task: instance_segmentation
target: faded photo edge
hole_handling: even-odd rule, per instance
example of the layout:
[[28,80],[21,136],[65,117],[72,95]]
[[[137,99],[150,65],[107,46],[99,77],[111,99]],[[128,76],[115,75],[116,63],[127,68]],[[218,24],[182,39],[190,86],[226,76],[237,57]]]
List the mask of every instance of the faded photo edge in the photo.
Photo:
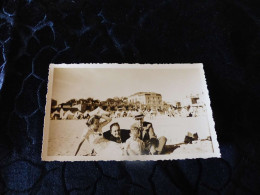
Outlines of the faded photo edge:
[[[102,64],[98,64],[92,63],[94,64],[50,64],[49,68],[49,72],[47,88],[45,112],[44,121],[44,125],[42,147],[42,153],[41,157],[43,161],[144,161],[167,160],[189,159],[206,158],[220,158],[221,156],[219,145],[217,139],[217,135],[215,129],[215,123],[213,119],[213,114],[210,101],[209,92],[207,86],[206,78],[204,69],[202,63],[185,64],[113,64],[115,63],[108,64],[106,63]],[[206,101],[207,114],[211,139],[213,147],[213,153],[195,154],[178,154],[173,156],[171,155],[151,155],[129,156],[104,156],[106,155],[100,156],[48,156],[48,146],[49,134],[50,120],[48,115],[51,110],[51,100],[53,91],[54,69],[57,68],[117,68],[121,69],[128,68],[144,69],[148,68],[155,69],[180,69],[199,68],[201,83],[203,87],[204,97]]]

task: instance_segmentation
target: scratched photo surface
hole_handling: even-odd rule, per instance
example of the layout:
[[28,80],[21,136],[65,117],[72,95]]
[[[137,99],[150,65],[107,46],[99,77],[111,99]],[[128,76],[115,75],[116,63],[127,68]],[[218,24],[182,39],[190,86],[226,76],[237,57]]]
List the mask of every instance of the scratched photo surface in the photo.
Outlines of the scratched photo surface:
[[202,64],[126,64],[62,64],[58,65],[50,64],[49,79],[44,129],[44,135],[42,155],[42,159],[48,161],[56,160],[61,161],[126,160],[158,160],[177,159],[221,157],[216,136],[206,81]]

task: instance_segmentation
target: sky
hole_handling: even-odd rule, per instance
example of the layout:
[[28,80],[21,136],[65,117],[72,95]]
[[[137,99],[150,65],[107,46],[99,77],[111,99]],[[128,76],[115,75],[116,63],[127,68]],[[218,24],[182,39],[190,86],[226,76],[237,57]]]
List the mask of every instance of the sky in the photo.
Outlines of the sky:
[[137,92],[152,92],[161,93],[163,101],[169,102],[171,103],[184,97],[187,95],[201,93],[202,91],[199,69],[138,69],[130,68],[132,69],[103,68],[99,69],[89,68],[55,68],[53,81],[52,98],[58,101],[58,103],[62,103],[74,98],[78,99],[91,97],[95,99],[104,100],[108,98],[119,97],[123,96],[127,97]]

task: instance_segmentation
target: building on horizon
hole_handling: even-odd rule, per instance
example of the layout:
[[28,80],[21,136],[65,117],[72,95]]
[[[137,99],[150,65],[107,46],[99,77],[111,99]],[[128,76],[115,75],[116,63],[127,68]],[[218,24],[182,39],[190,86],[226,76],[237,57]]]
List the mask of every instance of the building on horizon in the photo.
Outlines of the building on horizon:
[[175,100],[174,103],[174,107],[176,108],[180,108],[189,106],[196,107],[203,107],[204,105],[204,104],[201,99],[201,95],[203,94],[191,94],[189,95],[188,95],[184,98],[180,100]]
[[128,97],[128,103],[136,104],[140,103],[139,104],[146,106],[146,108],[149,108],[153,110],[161,110],[163,107],[162,95],[158,93],[152,92],[138,92],[134,94],[133,94]]

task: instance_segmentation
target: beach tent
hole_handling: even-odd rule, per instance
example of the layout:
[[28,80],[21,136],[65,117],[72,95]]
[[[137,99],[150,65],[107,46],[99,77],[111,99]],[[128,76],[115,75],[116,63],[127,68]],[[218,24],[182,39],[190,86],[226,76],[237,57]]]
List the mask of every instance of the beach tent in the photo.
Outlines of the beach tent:
[[53,119],[57,119],[55,118],[60,116],[60,114],[57,110],[51,114],[51,118]]
[[90,117],[91,116],[96,115],[103,115],[103,114],[107,115],[110,113],[105,111],[101,108],[99,107],[96,108],[96,109],[91,112],[89,112]]
[[63,109],[61,107],[60,112],[60,118],[63,119],[64,114],[65,114]]
[[86,116],[90,113],[87,111],[85,111],[83,115],[84,117],[88,117]]
[[72,119],[74,115],[69,109],[64,115],[62,119]]
[[73,119],[79,119],[79,117],[82,113],[79,111],[77,111],[74,115]]

